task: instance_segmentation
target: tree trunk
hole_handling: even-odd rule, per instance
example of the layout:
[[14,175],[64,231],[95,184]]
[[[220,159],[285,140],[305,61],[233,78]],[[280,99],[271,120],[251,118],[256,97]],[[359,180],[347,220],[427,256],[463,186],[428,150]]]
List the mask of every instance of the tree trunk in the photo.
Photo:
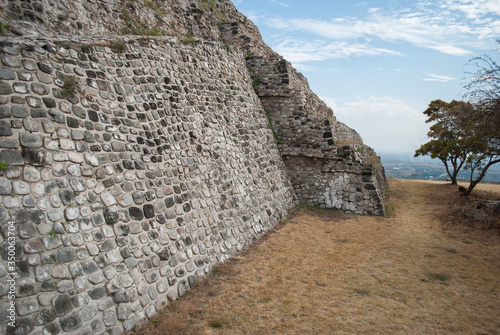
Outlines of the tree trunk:
[[471,178],[470,183],[467,189],[462,195],[465,196],[469,196],[472,191],[477,184],[481,181],[486,174],[487,171],[490,166],[500,162],[500,160],[491,161],[490,159],[490,162],[483,167],[480,174],[476,180],[472,180],[472,177],[473,173],[471,173]]

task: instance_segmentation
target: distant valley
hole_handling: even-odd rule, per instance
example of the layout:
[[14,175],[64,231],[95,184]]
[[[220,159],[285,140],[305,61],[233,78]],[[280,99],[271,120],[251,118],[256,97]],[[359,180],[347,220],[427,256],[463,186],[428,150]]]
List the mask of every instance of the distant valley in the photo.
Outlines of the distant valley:
[[[427,157],[413,157],[413,153],[381,153],[381,158],[385,171],[387,177],[391,177],[403,179],[439,180],[443,180],[448,177],[444,165],[440,160]],[[500,163],[491,167],[488,172],[483,181],[494,182],[500,182]],[[470,171],[461,170],[458,177],[461,179],[469,180]]]

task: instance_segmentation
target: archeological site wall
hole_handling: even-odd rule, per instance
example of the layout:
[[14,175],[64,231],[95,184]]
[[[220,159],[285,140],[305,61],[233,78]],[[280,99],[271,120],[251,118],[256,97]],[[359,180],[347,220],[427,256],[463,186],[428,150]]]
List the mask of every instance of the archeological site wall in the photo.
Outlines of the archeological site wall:
[[364,145],[360,136],[353,130],[335,119],[332,111],[310,89],[306,79],[299,73],[284,59],[262,56],[246,57],[247,64],[252,75],[254,89],[259,96],[267,113],[282,156],[289,171],[295,191],[301,202],[324,208],[338,209],[350,213],[374,215],[384,215],[385,175],[380,160],[372,149]]
[[9,264],[8,222],[13,221],[15,229],[16,315],[17,329],[22,333],[121,333],[156,313],[191,287],[214,266],[241,250],[287,214],[297,203],[291,183],[259,99],[254,93],[243,58],[227,51],[224,46],[210,42],[185,45],[171,38],[131,40],[122,52],[112,52],[113,42],[92,40],[87,44],[47,40],[3,42],[0,75],[0,159],[6,166],[0,173],[0,218],[2,222],[0,277],[0,295],[1,333],[11,331],[6,322]]
[[[337,121],[331,109],[312,92],[305,77],[264,43],[256,26],[236,10],[229,0],[82,0],[66,1],[44,0],[0,0],[0,36],[0,57],[0,334],[122,334],[153,315],[193,286],[217,264],[233,256],[286,216],[289,210],[300,203],[364,214],[384,215],[385,176],[379,159],[354,130]],[[9,326],[10,305],[14,301],[15,328]],[[9,282],[14,273],[17,279]]]

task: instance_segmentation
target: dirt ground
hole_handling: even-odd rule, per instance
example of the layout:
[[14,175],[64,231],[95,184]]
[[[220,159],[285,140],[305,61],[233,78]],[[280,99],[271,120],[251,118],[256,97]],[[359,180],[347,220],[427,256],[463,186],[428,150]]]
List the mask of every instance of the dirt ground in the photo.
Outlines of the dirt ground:
[[[388,202],[389,217],[372,217],[302,209],[240,255],[217,267],[212,275],[204,280],[184,297],[174,303],[135,333],[152,335],[163,334],[500,334],[500,237],[498,230],[475,229],[456,223],[455,216],[448,210],[460,200],[455,187],[444,183],[390,179],[391,198]],[[479,185],[478,192],[485,188],[500,195],[500,185]]]

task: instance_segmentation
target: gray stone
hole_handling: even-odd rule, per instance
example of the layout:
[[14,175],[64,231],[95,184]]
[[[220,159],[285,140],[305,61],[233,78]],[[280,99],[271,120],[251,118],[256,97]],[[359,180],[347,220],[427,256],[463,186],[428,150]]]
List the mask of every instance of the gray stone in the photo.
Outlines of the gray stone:
[[67,316],[61,318],[60,321],[61,327],[64,331],[69,332],[73,331],[80,328],[81,327],[83,322],[82,322],[80,314],[77,312],[75,312]]
[[74,249],[72,248],[64,248],[57,251],[57,258],[59,262],[69,262],[75,259],[76,259],[76,253]]
[[0,106],[0,119],[9,118],[10,118],[12,114],[11,113],[9,108],[4,106]]
[[56,319],[56,315],[54,311],[51,309],[46,308],[42,309],[37,313],[33,316],[33,322],[36,326],[45,325],[55,320]]
[[145,204],[143,207],[144,214],[145,218],[153,218],[155,215],[155,210],[153,205],[149,204]]
[[23,181],[13,181],[12,184],[13,193],[19,195],[29,194],[30,192],[30,185],[27,183]]
[[18,299],[16,305],[16,307],[18,315],[23,316],[31,314],[38,311],[39,310],[39,306],[37,300],[33,298],[28,298],[24,299]]
[[78,208],[74,207],[66,207],[64,211],[65,218],[69,221],[71,221],[75,220],[79,217],[80,213],[80,211]]
[[97,271],[98,269],[98,268],[97,264],[93,261],[89,261],[87,262],[82,264],[82,268],[85,274],[91,274]]
[[0,136],[9,136],[13,135],[13,134],[10,122],[6,121],[0,121]]
[[43,328],[43,333],[44,335],[47,334],[54,335],[59,334],[61,330],[59,324],[55,323],[51,323],[49,324]]
[[72,108],[73,113],[77,116],[82,119],[85,119],[87,117],[87,113],[85,109],[81,107],[74,105]]
[[29,116],[29,112],[27,108],[23,106],[21,106],[15,105],[11,107],[11,111],[13,116],[19,118],[24,118]]
[[105,208],[103,212],[104,218],[107,224],[113,224],[119,221],[119,216],[117,212],[109,208]]
[[13,93],[13,89],[12,89],[11,85],[6,82],[2,82],[4,81],[0,82],[0,95],[7,95]]
[[46,95],[50,93],[50,91],[47,87],[46,85],[38,83],[32,83],[31,87],[32,87],[33,92],[40,95]]
[[65,294],[64,294],[57,296],[53,301],[53,305],[54,311],[57,316],[61,316],[66,314],[72,311],[74,308],[72,300],[70,296]]
[[30,166],[26,166],[24,169],[23,174],[23,179],[27,182],[36,182],[40,180],[41,178],[41,173],[34,167]]
[[12,186],[10,181],[9,180],[9,179],[2,177],[0,177],[0,195],[10,195],[12,192]]
[[70,278],[70,273],[66,265],[57,265],[52,268],[52,275],[54,278],[61,279]]
[[31,333],[34,328],[34,326],[31,320],[31,318],[16,318],[16,322],[15,331],[16,332],[12,334],[19,335],[23,335]]
[[26,133],[21,133],[20,136],[20,142],[22,146],[29,148],[38,148],[42,146],[43,142],[41,137],[37,135]]
[[119,320],[125,320],[129,318],[132,314],[132,309],[130,306],[126,305],[119,305],[117,308],[117,316]]
[[5,80],[13,80],[15,79],[15,75],[14,72],[9,69],[5,69],[4,68],[0,69],[0,79]]
[[43,251],[44,247],[42,242],[38,239],[31,239],[33,240],[26,241],[24,244],[24,251],[29,254],[38,253]]
[[89,290],[88,293],[89,295],[92,300],[98,300],[108,295],[106,289],[103,287],[100,287]]
[[10,166],[11,165],[22,165],[24,162],[23,158],[20,153],[20,152],[12,150],[4,150],[0,152],[0,160]]

